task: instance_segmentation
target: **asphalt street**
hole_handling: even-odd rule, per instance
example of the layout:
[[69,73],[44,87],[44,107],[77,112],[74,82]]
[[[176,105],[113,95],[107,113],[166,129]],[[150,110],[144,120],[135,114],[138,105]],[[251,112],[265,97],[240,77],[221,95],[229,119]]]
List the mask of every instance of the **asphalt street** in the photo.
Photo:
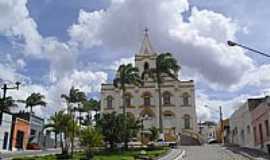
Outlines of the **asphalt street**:
[[249,160],[248,158],[239,154],[235,153],[231,151],[226,148],[219,145],[206,145],[202,146],[179,146],[179,149],[187,151],[186,152],[185,160]]

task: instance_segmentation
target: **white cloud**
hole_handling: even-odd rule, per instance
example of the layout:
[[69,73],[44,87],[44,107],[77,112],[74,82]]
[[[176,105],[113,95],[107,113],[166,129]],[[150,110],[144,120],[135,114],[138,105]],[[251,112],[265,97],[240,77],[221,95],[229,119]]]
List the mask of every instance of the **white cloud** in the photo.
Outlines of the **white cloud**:
[[37,30],[37,26],[34,20],[29,16],[29,12],[26,6],[27,2],[27,0],[0,0],[0,12],[1,10],[0,19],[1,19],[0,24],[0,34],[3,34],[9,36],[15,36],[20,39],[22,39],[25,43],[25,53],[30,54],[36,54],[36,55],[40,53],[41,49],[40,47],[42,43],[42,38],[38,32]]
[[[23,84],[19,91],[12,91],[8,93],[16,99],[24,99],[33,92],[39,92],[45,95],[48,106],[45,108],[36,108],[35,110],[39,116],[47,116],[56,111],[63,108],[63,101],[61,101],[60,96],[63,93],[68,93],[69,89],[73,86],[80,89],[88,94],[89,93],[99,91],[101,84],[106,82],[107,78],[107,74],[103,72],[93,72],[89,70],[77,70],[75,65],[77,58],[78,51],[75,45],[59,41],[54,37],[44,37],[38,32],[36,22],[30,17],[27,5],[28,0],[0,0],[0,9],[1,13],[0,18],[0,34],[11,37],[11,40],[15,40],[15,43],[19,43],[25,49],[22,51],[24,55],[33,58],[39,58],[49,61],[49,69],[50,81],[47,86],[40,84],[32,84],[31,77],[27,77],[19,73],[18,70],[23,69],[26,65],[26,64],[23,58],[19,58],[9,54],[4,57],[7,60],[0,63],[0,76],[3,82],[12,82],[19,81],[23,83]],[[23,109],[21,104],[19,109]]]
[[100,90],[101,84],[106,82],[107,78],[107,74],[103,72],[94,72],[82,70],[75,70],[69,75],[65,75],[67,76],[63,77],[49,87],[48,90],[49,96],[48,94],[48,99],[50,99],[53,104],[48,112],[52,113],[61,109],[65,108],[65,103],[60,98],[61,94],[68,94],[69,90],[72,86],[79,89],[87,94],[94,92],[99,92]]
[[265,64],[263,65],[254,67],[254,68],[245,73],[241,80],[241,83],[235,85],[232,87],[237,89],[246,85],[250,86],[254,86],[260,88],[269,88],[270,86],[269,81],[270,83],[270,64]]
[[63,77],[67,74],[68,74],[73,70],[76,60],[76,50],[74,50],[68,45],[64,43],[58,41],[57,39],[53,38],[45,38],[44,41],[43,45],[45,56],[44,54],[44,58],[48,59],[50,63],[50,73],[52,82],[59,79],[59,78]]
[[[75,42],[82,43],[83,46],[87,48],[88,47],[99,45],[102,43],[101,40],[97,39],[99,31],[100,26],[102,25],[102,21],[104,17],[104,13],[105,14],[103,10],[97,11],[96,11],[89,13],[83,10],[80,10],[78,23],[81,25],[73,25],[71,30],[70,28],[68,31],[70,35],[73,39],[75,39],[77,40],[72,42]],[[91,32],[88,32],[88,30],[91,30]]]
[[[55,37],[44,37],[38,32],[36,23],[32,17],[30,17],[28,8],[27,7],[27,0],[0,0],[0,12],[1,10],[0,19],[0,34],[12,37],[15,42],[20,44],[25,50],[22,52],[27,56],[32,56],[36,58],[41,58],[49,61],[50,65],[50,73],[56,80],[58,77],[62,77],[74,68],[74,64],[76,60],[76,49],[72,48],[67,44],[63,42],[59,42]],[[25,65],[22,60],[17,61],[18,67],[24,67]]]
[[96,11],[92,12],[88,12],[81,10],[78,19],[78,23],[73,25],[69,30],[71,38],[71,42],[79,44],[84,47],[93,47],[93,45],[101,45],[112,50],[121,50],[126,52],[116,52],[119,56],[123,53],[128,54],[127,56],[131,56],[130,51],[136,51],[142,39],[142,32],[145,26],[150,27],[150,34],[154,48],[158,51],[171,51],[183,65],[193,70],[195,74],[199,74],[203,78],[209,82],[213,88],[228,88],[234,84],[239,83],[245,72],[254,67],[251,59],[245,55],[243,51],[239,48],[230,48],[224,43],[229,39],[235,39],[236,32],[241,29],[233,20],[219,13],[207,10],[199,10],[194,7],[191,12],[188,22],[183,20],[184,18],[181,14],[189,9],[189,3],[185,0],[148,0],[150,1],[138,0],[135,1],[129,0],[118,2],[113,1],[110,7],[105,10]]
[[20,69],[24,69],[25,65],[26,67],[26,62],[22,59],[17,59],[16,62],[17,68]]
[[199,120],[204,121],[210,120],[219,121],[219,106],[222,106],[223,118],[229,118],[232,113],[243,103],[249,98],[255,97],[255,96],[243,94],[236,97],[228,100],[216,99],[212,99],[207,96],[207,94],[200,90],[197,91],[196,102],[196,110],[198,118],[197,117],[198,122]]
[[109,69],[114,70],[116,71],[121,64],[127,64],[131,63],[134,67],[135,63],[135,57],[131,57],[129,58],[122,58],[113,62],[113,63],[110,67],[109,65]]
[[200,11],[195,7],[193,7],[192,10],[191,15],[189,18],[190,23],[189,23],[188,27],[202,37],[210,37],[217,41],[217,42],[222,43],[226,42],[229,38],[229,40],[234,40],[236,31],[239,29],[236,23],[233,22],[231,18],[226,17],[223,15],[212,11],[206,10],[200,10]]
[[7,83],[19,81],[27,81],[30,79],[28,78],[23,75],[17,73],[15,68],[12,67],[6,64],[6,65],[0,63],[0,68],[1,72],[0,73],[0,77],[1,81],[0,82],[5,82]]
[[[66,108],[64,101],[60,98],[61,94],[68,94],[69,90],[72,86],[79,89],[87,94],[94,92],[99,92],[100,90],[101,84],[106,82],[107,78],[107,74],[103,72],[95,72],[80,70],[74,70],[71,74],[61,78],[56,82],[48,86],[43,85],[39,84],[35,84],[25,81],[29,78],[23,76],[12,69],[9,69],[4,72],[0,72],[0,77],[3,77],[3,81],[9,81],[13,82],[18,81],[23,82],[19,90],[14,90],[8,91],[7,95],[12,97],[17,100],[23,100],[27,98],[30,94],[34,92],[38,92],[42,94],[46,97],[45,101],[47,102],[47,107],[36,107],[34,110],[36,114],[42,117],[47,118],[54,112]],[[24,104],[19,104],[19,107],[14,110],[16,111],[24,109]],[[0,69],[2,67],[0,63]],[[10,85],[14,85],[11,82]]]

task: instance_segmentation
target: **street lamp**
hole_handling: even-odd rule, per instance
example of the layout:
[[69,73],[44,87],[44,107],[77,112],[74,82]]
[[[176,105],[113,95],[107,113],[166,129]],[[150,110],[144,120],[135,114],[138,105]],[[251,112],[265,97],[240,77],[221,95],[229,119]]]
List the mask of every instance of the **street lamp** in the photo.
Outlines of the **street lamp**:
[[256,53],[266,57],[270,58],[270,55],[266,53],[260,51],[246,46],[229,40],[227,42],[228,46],[235,47],[233,46],[238,46],[245,49],[249,50]]

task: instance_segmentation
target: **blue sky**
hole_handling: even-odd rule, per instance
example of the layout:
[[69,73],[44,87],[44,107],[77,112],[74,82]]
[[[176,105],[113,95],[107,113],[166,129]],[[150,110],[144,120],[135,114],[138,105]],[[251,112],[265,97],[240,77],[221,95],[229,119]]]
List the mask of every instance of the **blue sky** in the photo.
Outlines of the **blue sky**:
[[100,84],[111,81],[114,75],[115,70],[118,64],[132,62],[134,54],[139,50],[145,25],[149,27],[152,44],[157,52],[171,51],[182,66],[180,79],[194,79],[196,83],[196,93],[197,111],[200,119],[215,119],[210,110],[202,107],[206,104],[215,109],[220,105],[224,106],[225,116],[229,116],[239,103],[250,97],[262,96],[268,94],[270,77],[269,78],[270,69],[269,60],[239,48],[230,48],[225,44],[226,40],[231,39],[253,47],[265,52],[270,53],[269,43],[270,37],[268,30],[270,24],[267,20],[270,14],[270,3],[266,0],[250,3],[245,0],[240,0],[236,2],[232,0],[173,0],[169,1],[163,0],[50,0],[37,1],[32,0],[0,0],[0,78],[9,83],[16,80],[22,81],[24,85],[21,91],[8,93],[16,99],[23,99],[32,92],[40,92],[46,95],[49,104],[47,108],[37,109],[36,113],[48,117],[51,113],[64,107],[59,95],[66,92],[73,85],[83,90],[91,97],[99,97]]

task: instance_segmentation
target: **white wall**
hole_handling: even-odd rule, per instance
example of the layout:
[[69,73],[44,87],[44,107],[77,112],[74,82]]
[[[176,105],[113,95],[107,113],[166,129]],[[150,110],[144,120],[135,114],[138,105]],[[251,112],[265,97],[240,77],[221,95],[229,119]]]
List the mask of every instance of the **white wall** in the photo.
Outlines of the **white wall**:
[[8,134],[8,141],[6,150],[10,149],[9,148],[9,143],[11,135],[9,134],[11,134],[12,120],[12,115],[5,113],[3,113],[2,118],[2,122],[0,126],[0,151],[3,150],[3,145],[4,135],[6,131]]
[[[251,113],[249,112],[248,105],[249,104],[245,103],[238,108],[232,115],[230,119],[230,134],[232,143],[237,144],[241,146],[248,147],[253,147],[254,145],[254,141],[253,128],[251,124]],[[237,129],[237,134],[233,135],[233,131],[236,127]],[[248,126],[250,127],[250,131],[247,130]]]

